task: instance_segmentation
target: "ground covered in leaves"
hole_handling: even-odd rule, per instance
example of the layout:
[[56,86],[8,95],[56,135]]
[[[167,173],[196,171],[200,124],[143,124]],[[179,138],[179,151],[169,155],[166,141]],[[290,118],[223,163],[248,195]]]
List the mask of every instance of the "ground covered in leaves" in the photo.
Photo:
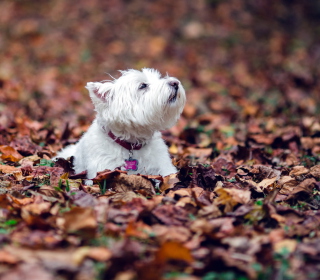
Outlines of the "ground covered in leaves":
[[[320,7],[317,1],[250,1],[239,0],[219,1],[84,1],[20,1],[2,0],[0,6],[0,279],[115,279],[119,280],[178,279],[202,280],[228,279],[320,279],[320,105],[320,38]],[[188,102],[178,124],[163,134],[179,172],[168,177],[136,175],[128,175],[122,171],[105,171],[98,174],[92,187],[84,184],[84,174],[74,174],[71,163],[63,159],[55,163],[50,160],[61,147],[76,142],[94,118],[93,109],[84,87],[87,82],[106,79],[105,71],[117,77],[117,69],[153,67],[179,78],[186,88]]]

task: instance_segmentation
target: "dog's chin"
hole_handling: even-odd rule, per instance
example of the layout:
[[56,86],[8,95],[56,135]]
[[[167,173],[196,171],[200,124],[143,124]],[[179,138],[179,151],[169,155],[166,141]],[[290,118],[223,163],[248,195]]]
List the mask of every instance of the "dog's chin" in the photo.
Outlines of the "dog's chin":
[[176,90],[174,93],[170,94],[169,98],[168,99],[168,103],[170,104],[174,103],[177,99],[178,95],[178,93]]

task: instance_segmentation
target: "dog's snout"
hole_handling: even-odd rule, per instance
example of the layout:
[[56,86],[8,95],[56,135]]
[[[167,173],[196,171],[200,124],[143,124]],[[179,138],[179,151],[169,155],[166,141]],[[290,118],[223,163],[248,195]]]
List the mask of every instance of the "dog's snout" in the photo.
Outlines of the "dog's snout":
[[169,84],[171,86],[176,90],[178,90],[179,86],[179,82],[177,81],[170,81]]

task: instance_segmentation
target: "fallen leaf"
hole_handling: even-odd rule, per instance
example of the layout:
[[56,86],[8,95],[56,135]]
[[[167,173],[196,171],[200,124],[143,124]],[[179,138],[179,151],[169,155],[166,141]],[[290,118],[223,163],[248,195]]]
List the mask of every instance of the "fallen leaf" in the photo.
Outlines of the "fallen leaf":
[[76,249],[72,255],[72,262],[76,264],[77,265],[81,265],[85,258],[89,258],[93,259],[97,261],[103,262],[107,261],[111,258],[112,254],[110,250],[106,248],[102,247],[78,247],[80,248]]
[[9,146],[1,145],[0,147],[1,157],[3,160],[7,160],[12,162],[16,162],[20,161],[23,157],[20,153],[13,148]]
[[184,156],[191,156],[199,159],[199,161],[202,161],[207,158],[212,154],[212,148],[199,148],[187,147],[184,152]]
[[[108,175],[110,179],[106,179],[106,189],[109,189],[114,191],[118,193],[132,192],[133,191],[141,194],[145,196],[151,196],[155,195],[155,191],[152,182],[148,179],[142,176],[138,175],[128,175],[124,173],[117,173],[119,174]],[[95,178],[94,181],[96,180]]]
[[307,167],[301,166],[295,166],[295,168],[294,166],[289,174],[291,176],[298,176],[305,175],[309,173],[309,169],[305,168]]
[[221,216],[222,213],[221,212],[216,204],[212,203],[211,205],[205,206],[204,206],[199,210],[198,215],[201,217],[205,217],[209,219],[213,218],[217,218],[217,217]]
[[156,263],[164,263],[170,260],[175,260],[184,261],[188,263],[192,262],[194,260],[193,259],[189,250],[181,244],[177,242],[169,241],[162,244],[162,245],[156,253],[155,259],[156,258]]
[[180,207],[175,206],[171,205],[159,205],[152,210],[152,214],[163,223],[167,225],[175,225],[179,226],[183,225],[188,221],[187,212],[187,211]]
[[257,184],[260,188],[264,189],[267,188],[275,183],[277,179],[277,177],[276,177],[269,179],[265,179],[258,183]]
[[181,244],[186,242],[191,238],[191,234],[190,230],[184,227],[180,226],[172,226],[168,227],[164,225],[161,225],[157,224],[153,226],[152,225],[152,229],[154,234],[155,235],[157,240],[161,243],[163,243],[171,241],[176,242]]
[[17,181],[20,181],[24,179],[24,176],[22,175],[22,171],[20,170],[18,171],[13,172],[13,175]]
[[34,263],[24,263],[17,265],[14,270],[10,270],[2,274],[2,278],[7,280],[24,279],[28,280],[35,279],[49,280],[53,280],[55,279],[53,275],[45,269],[42,267]]
[[320,179],[320,165],[317,165],[310,168],[310,174],[314,177],[318,179]]
[[119,176],[121,174],[127,174],[127,172],[126,171],[118,170],[111,171],[109,170],[104,170],[106,171],[98,172],[96,177],[94,178],[93,179],[94,183],[96,183],[100,182],[104,180],[113,179],[115,177]]
[[287,200],[291,200],[304,199],[310,197],[312,194],[313,189],[316,182],[317,181],[313,178],[308,178],[303,181],[291,191],[292,192],[288,195]]
[[[71,187],[71,189],[68,193],[69,196],[75,205],[82,207],[94,207],[97,203],[96,198],[92,196],[92,195],[81,190],[79,190],[79,186],[75,187],[77,188]],[[72,186],[76,183],[72,183],[71,186]]]
[[167,176],[163,177],[163,181],[160,185],[160,190],[163,192],[167,190],[168,189],[173,188],[174,185],[180,181],[177,174],[175,173]]
[[234,188],[227,189],[220,186],[215,189],[216,194],[217,193],[218,197],[214,200],[217,205],[225,205],[225,212],[231,212],[236,205],[239,204],[245,204],[249,202],[251,197],[251,192],[247,190],[243,190]]
[[46,213],[50,212],[51,204],[52,203],[46,202],[42,202],[38,203],[33,203],[25,205],[20,209],[22,210],[22,216],[24,215],[23,213],[25,213],[27,212],[34,215],[41,215],[42,213]]
[[143,239],[145,239],[149,238],[149,236],[153,235],[153,232],[150,226],[143,223],[144,222],[138,221],[136,222],[135,220],[131,219],[130,219],[128,224],[126,228],[126,235]]
[[2,263],[15,264],[19,262],[21,260],[18,257],[11,254],[10,253],[10,252],[4,250],[0,250],[0,263]]
[[97,223],[93,209],[89,208],[73,207],[69,212],[65,212],[60,219],[61,219],[59,223],[60,227],[61,227],[68,232],[76,232],[80,230],[83,230],[92,232],[96,231]]
[[0,165],[0,170],[2,173],[13,174],[14,172],[18,172],[22,170],[21,169],[13,166],[4,165]]
[[141,195],[134,193],[136,192],[131,191],[127,191],[125,192],[121,192],[117,193],[115,192],[113,193],[108,197],[112,198],[113,201],[118,201],[127,202],[131,201],[136,198],[143,199],[145,199],[145,197]]
[[288,251],[286,252],[291,253],[295,251],[297,247],[298,244],[296,240],[292,239],[283,239],[283,240],[273,243],[273,247],[275,251],[276,252],[281,254],[282,253],[285,251]]
[[39,146],[32,142],[29,136],[25,135],[26,136],[15,138],[12,142],[11,140],[10,146],[24,155],[32,155],[37,153],[37,152],[42,150],[42,147]]

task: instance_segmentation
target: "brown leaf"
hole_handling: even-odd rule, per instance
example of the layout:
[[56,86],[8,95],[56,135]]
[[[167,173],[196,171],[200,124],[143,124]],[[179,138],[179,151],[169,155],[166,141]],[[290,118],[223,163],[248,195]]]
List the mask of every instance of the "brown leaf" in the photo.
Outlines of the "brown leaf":
[[36,152],[43,150],[41,149],[43,148],[37,145],[32,142],[29,136],[22,136],[24,137],[17,138],[13,140],[10,144],[10,146],[24,155],[31,155],[36,154]]
[[13,166],[5,165],[0,165],[0,172],[10,174],[14,174],[12,173],[17,172],[21,171],[21,169]]
[[118,201],[127,202],[131,201],[136,198],[142,199],[146,199],[145,197],[136,193],[132,191],[125,191],[127,192],[111,193],[109,197],[112,198],[112,201]]
[[[74,203],[76,205],[82,207],[93,207],[95,206],[97,202],[95,197],[94,197],[90,194],[78,189],[73,187],[68,193],[68,194],[70,198]],[[72,185],[71,186],[72,188]]]
[[63,158],[58,158],[54,163],[56,167],[60,167],[63,168],[64,172],[70,174],[70,175],[74,175],[74,171],[72,167],[72,163],[69,161]]
[[[145,196],[151,196],[155,195],[155,191],[152,182],[148,179],[142,176],[138,175],[128,175],[125,173],[121,173],[113,172],[115,173],[107,172],[102,176],[109,179],[106,179],[106,188],[114,191],[119,193],[123,193],[131,191],[137,192]],[[102,175],[97,175],[100,176],[101,179]],[[95,182],[95,180],[99,181],[100,180],[94,179]]]
[[162,182],[163,181],[163,177],[159,175],[150,175],[140,174],[141,177],[151,180],[157,180]]
[[56,190],[55,187],[47,185],[42,185],[36,194],[31,191],[30,192],[37,196],[37,195],[41,195],[43,199],[50,202],[54,202],[60,200],[60,201],[64,201],[64,197],[63,197],[62,193]]
[[307,167],[301,166],[295,166],[295,168],[294,166],[289,174],[291,176],[299,176],[304,175],[309,173],[309,169],[305,168]]
[[132,219],[131,219],[128,224],[126,228],[126,235],[129,236],[137,237],[139,238],[146,239],[152,234],[153,234],[151,227],[147,225],[140,221],[136,221]]
[[159,263],[164,263],[170,260],[175,260],[184,261],[188,263],[192,263],[193,259],[189,250],[181,244],[177,242],[169,241],[164,243],[156,253],[156,262]]
[[263,189],[267,188],[275,183],[277,179],[277,177],[273,177],[275,178],[265,179],[263,180],[259,183],[256,184],[263,190]]
[[50,185],[55,187],[59,186],[60,178],[61,176],[64,172],[63,168],[57,167],[53,167],[49,169],[50,179]]
[[261,182],[257,183],[252,180],[244,180],[240,179],[241,181],[246,182],[253,186],[254,190],[261,193],[266,189],[270,190],[271,191],[274,187],[274,183],[276,182],[277,178],[278,177],[273,177],[275,178],[267,179],[263,179]]
[[7,195],[3,195],[3,199],[5,197],[8,202],[10,202],[11,205],[16,208],[21,208],[21,206],[29,204],[33,202],[34,202],[34,198],[30,198],[26,197],[22,198],[17,198],[9,194],[5,194]]
[[303,199],[307,198],[312,195],[312,190],[313,192],[314,185],[316,182],[317,181],[313,178],[308,178],[301,182],[298,186],[294,188],[287,198],[287,200],[292,200]]
[[251,193],[249,190],[244,190],[233,188],[228,189],[220,186],[218,186],[215,190],[215,191],[218,195],[219,196],[215,199],[215,203],[219,205],[225,205],[225,212],[231,212],[233,209],[237,204],[245,204],[249,202],[250,201]]
[[121,174],[127,174],[127,172],[126,171],[118,170],[111,171],[109,170],[104,170],[106,171],[98,172],[96,177],[94,178],[93,179],[94,183],[97,183],[102,181],[105,180],[113,179],[115,177],[119,176]]
[[209,219],[213,218],[217,218],[218,217],[222,214],[218,207],[213,202],[211,205],[205,206],[200,209],[198,213],[199,216],[201,217],[205,217]]
[[296,240],[290,239],[283,239],[283,240],[273,243],[274,251],[278,253],[282,253],[285,250],[291,253],[295,251],[297,247],[298,244]]
[[234,218],[224,217],[223,218],[219,218],[213,219],[208,221],[208,220],[203,218],[195,220],[191,225],[190,228],[193,231],[199,234],[203,234],[203,233],[211,235],[215,235],[215,237],[219,238],[223,238],[223,237],[232,235],[233,234],[235,229],[234,228],[233,224],[235,220]]
[[13,162],[17,162],[20,161],[23,157],[18,151],[13,148],[9,146],[1,145],[3,146],[0,146],[1,157],[4,161],[5,160]]
[[188,241],[191,237],[191,233],[189,229],[185,227],[179,226],[170,226],[170,227],[162,225],[157,224],[153,226],[152,227],[153,232],[157,239],[160,243],[164,243],[170,241],[172,241],[180,243],[184,243]]
[[320,165],[317,165],[310,168],[310,174],[314,177],[318,179],[320,179]]
[[60,227],[61,227],[68,232],[76,232],[80,230],[91,231],[95,231],[96,227],[97,227],[97,223],[93,209],[89,208],[73,207],[69,212],[65,212],[62,216],[62,218],[59,218],[59,223]]
[[93,259],[97,261],[103,262],[107,261],[111,258],[112,254],[110,250],[104,247],[79,247],[72,255],[72,260],[75,264],[79,265],[83,262],[85,258],[89,258]]
[[174,187],[174,185],[180,181],[177,176],[179,175],[176,173],[175,173],[167,176],[163,177],[163,181],[161,185],[160,184],[160,189],[162,192],[166,191],[166,190]]
[[88,257],[92,259],[100,262],[104,262],[109,260],[111,256],[111,252],[108,248],[102,247],[90,247],[89,252],[88,250],[87,257]]
[[180,207],[175,206],[171,205],[160,205],[158,206],[152,210],[152,214],[163,223],[167,225],[175,225],[179,226],[185,224],[188,220],[187,215],[188,217],[187,211]]
[[[45,220],[35,216],[29,216],[26,221],[29,228],[26,227],[19,231],[14,231],[11,235],[11,239],[13,243],[32,248],[36,249],[39,248],[55,248],[59,244],[60,244],[62,240],[61,236],[57,235],[54,231],[50,230],[51,226]],[[19,252],[17,249],[14,253]],[[17,256],[20,257],[20,255]]]
[[201,162],[205,159],[209,157],[212,153],[212,148],[199,148],[187,147],[184,152],[184,156],[191,156],[199,159],[200,163]]
[[25,213],[27,212],[33,215],[39,215],[43,213],[47,213],[50,212],[51,204],[52,203],[46,202],[42,202],[38,203],[34,203],[23,206],[21,209],[22,210],[22,216],[24,215],[23,213]]
[[55,279],[53,275],[48,272],[47,270],[40,266],[34,263],[29,262],[31,263],[23,263],[18,265],[15,269],[11,270],[8,271],[3,274],[2,275],[2,279],[10,280],[14,280],[19,279],[17,280],[23,279],[27,280],[36,279],[49,280],[53,280]]
[[0,250],[0,263],[3,263],[14,264],[18,263],[20,259],[16,256],[13,255],[9,252],[4,250]]

